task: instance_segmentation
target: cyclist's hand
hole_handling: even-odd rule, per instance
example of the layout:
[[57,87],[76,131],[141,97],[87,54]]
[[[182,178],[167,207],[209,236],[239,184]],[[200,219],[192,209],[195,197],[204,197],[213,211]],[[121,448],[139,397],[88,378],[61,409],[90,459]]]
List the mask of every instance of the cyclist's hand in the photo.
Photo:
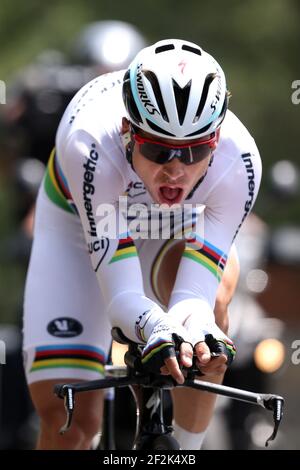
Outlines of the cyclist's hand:
[[195,362],[197,367],[198,367],[202,374],[209,376],[215,376],[224,374],[227,368],[227,356],[222,353],[219,356],[215,357],[211,355],[211,351],[208,346],[206,342],[198,342],[194,347],[194,353],[196,357],[196,361]]
[[179,358],[180,363],[186,367],[190,367],[192,364],[193,349],[189,339],[188,332],[180,324],[166,316],[157,322],[156,322],[146,345],[143,351],[142,358],[142,363],[149,372],[163,373],[165,375],[170,374],[178,383],[182,384],[184,381],[184,377],[180,369],[179,364],[176,358],[175,349],[179,349],[180,353]]
[[[184,380],[185,380],[180,367],[176,358],[172,357],[165,360],[165,364],[160,370],[162,375],[171,375],[179,384],[183,384]],[[180,365],[185,366],[183,367],[189,368],[192,366],[193,354],[193,349],[191,344],[183,341],[179,348],[179,359]]]
[[219,375],[224,374],[228,366],[231,364],[235,357],[236,351],[233,343],[214,322],[210,322],[202,323],[201,316],[192,314],[185,323],[185,327],[189,331],[193,341],[195,358],[194,359],[194,363],[204,375]]

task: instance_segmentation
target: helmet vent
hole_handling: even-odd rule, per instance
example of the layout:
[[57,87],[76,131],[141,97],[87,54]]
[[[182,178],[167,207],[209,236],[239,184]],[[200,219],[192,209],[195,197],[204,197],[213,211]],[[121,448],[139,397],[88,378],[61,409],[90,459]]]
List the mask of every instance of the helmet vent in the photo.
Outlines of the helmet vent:
[[220,119],[220,123],[222,122],[225,116],[228,106],[228,91],[226,91],[225,96],[224,102],[222,108],[219,118]]
[[155,53],[157,54],[159,53],[166,52],[166,51],[175,49],[175,48],[174,44],[168,44],[166,45],[160,46],[155,49]]
[[175,137],[175,135],[166,131],[152,122],[150,120],[146,119],[148,125],[152,130],[161,134],[163,134],[167,136],[174,137]]
[[199,136],[199,134],[203,134],[207,131],[208,131],[211,126],[211,123],[208,124],[202,128],[197,130],[197,131],[194,132],[185,136],[186,137],[191,137],[191,138],[195,136]]
[[207,98],[210,84],[211,84],[214,79],[215,79],[216,75],[215,73],[212,73],[207,75],[205,81],[199,105],[193,122],[194,122],[198,121],[204,108]]
[[173,84],[173,88],[176,104],[178,117],[180,124],[181,125],[182,125],[186,114],[190,92],[191,86],[191,80],[182,88],[180,87],[174,79],[172,79]]
[[144,70],[143,72],[144,76],[148,79],[151,84],[160,112],[162,116],[165,121],[169,122],[169,120],[162,96],[161,91],[158,80],[156,76],[152,71],[148,70]]
[[202,55],[201,50],[185,44],[186,45],[182,45],[182,50],[184,50],[194,53],[198,55]]

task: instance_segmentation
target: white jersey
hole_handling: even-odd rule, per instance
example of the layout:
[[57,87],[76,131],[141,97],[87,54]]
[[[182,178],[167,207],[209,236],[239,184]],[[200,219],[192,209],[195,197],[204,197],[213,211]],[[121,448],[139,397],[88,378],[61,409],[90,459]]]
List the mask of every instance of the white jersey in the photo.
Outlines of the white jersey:
[[[122,99],[122,81],[124,70],[96,78],[81,89],[73,99],[64,114],[58,130],[56,142],[56,155],[52,155],[45,183],[47,195],[64,209],[77,211],[80,217],[94,270],[100,286],[112,324],[121,327],[124,333],[133,340],[140,340],[140,333],[136,328],[136,322],[143,313],[153,307],[153,301],[145,296],[140,265],[135,243],[137,235],[146,236],[145,220],[158,215],[145,215],[144,210],[124,213],[120,208],[120,196],[127,196],[128,206],[139,203],[149,208],[153,202],[143,183],[127,161],[121,137],[121,124],[126,112]],[[169,306],[170,311],[182,319],[185,313],[181,310],[189,306],[192,299],[198,299],[205,308],[213,310],[217,288],[226,263],[227,255],[240,227],[252,208],[258,192],[261,178],[261,161],[255,142],[247,130],[234,114],[228,111],[221,127],[220,140],[211,160],[208,170],[204,178],[186,200],[188,216],[180,218],[184,233],[187,224],[190,233],[179,267]],[[116,213],[116,235],[108,235],[103,224],[104,210]],[[180,228],[177,220],[171,227],[170,238],[174,237]]]

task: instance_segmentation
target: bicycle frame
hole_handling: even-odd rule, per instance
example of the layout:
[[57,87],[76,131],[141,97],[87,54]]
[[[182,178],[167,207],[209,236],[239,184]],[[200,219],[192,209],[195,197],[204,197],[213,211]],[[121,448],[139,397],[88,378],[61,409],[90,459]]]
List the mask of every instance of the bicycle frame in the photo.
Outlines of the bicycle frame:
[[[149,448],[149,443],[159,436],[172,434],[172,426],[165,426],[163,415],[163,394],[165,389],[170,389],[174,387],[188,387],[226,396],[230,398],[261,406],[268,410],[273,411],[274,427],[273,433],[266,441],[265,445],[275,439],[283,414],[284,398],[273,394],[263,394],[198,380],[194,378],[197,371],[188,369],[186,379],[183,385],[177,384],[171,376],[165,376],[154,374],[146,374],[143,370],[141,362],[141,345],[127,340],[118,328],[112,330],[112,337],[122,344],[128,344],[129,348],[125,355],[125,363],[127,367],[106,366],[107,377],[97,380],[67,384],[59,384],[54,387],[54,392],[59,398],[63,398],[67,415],[66,423],[60,430],[61,435],[70,429],[74,407],[74,397],[75,393],[100,389],[130,386],[133,392],[137,408],[137,425],[133,448],[137,450]],[[109,434],[105,439],[109,449],[114,449],[114,443]]]

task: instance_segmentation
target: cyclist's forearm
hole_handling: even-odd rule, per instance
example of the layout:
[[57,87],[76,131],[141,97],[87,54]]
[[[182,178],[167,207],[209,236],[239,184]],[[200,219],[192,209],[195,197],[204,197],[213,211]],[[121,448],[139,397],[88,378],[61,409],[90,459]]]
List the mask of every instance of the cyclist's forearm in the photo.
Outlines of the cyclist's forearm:
[[155,322],[165,314],[163,310],[154,302],[139,292],[130,291],[126,290],[121,292],[112,299],[108,306],[107,312],[112,326],[118,326],[126,337],[136,342],[142,343],[146,343],[151,333]]

